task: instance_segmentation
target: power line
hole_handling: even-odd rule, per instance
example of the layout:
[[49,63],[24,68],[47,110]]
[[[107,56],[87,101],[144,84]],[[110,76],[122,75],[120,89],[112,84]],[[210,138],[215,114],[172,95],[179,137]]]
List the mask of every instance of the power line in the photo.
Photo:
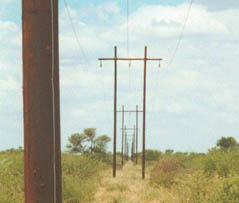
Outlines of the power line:
[[129,0],[127,0],[127,57],[129,57]]
[[[129,40],[129,0],[127,0],[127,7],[126,11],[127,9],[126,14],[127,26],[126,30],[127,28],[127,43],[126,41],[127,47],[127,57],[129,58],[130,53],[130,49],[129,44],[130,43]],[[128,73],[129,81],[129,92],[132,93],[131,80],[131,73],[129,69],[129,75]],[[129,68],[131,65],[131,61],[129,61]]]
[[189,6],[188,11],[187,9],[187,14],[182,28],[181,32],[179,36],[179,39],[176,46],[171,59],[169,63],[168,64],[167,68],[169,68],[172,64],[176,55],[177,52],[180,44],[183,38],[184,33],[188,19],[189,19],[190,14],[193,3],[193,0],[191,0]]
[[71,16],[68,4],[66,0],[64,0],[64,2],[67,12],[69,18],[71,23],[72,29],[74,33],[76,40],[77,43],[80,49],[82,55],[87,65],[88,64],[90,63],[88,61],[85,53],[82,46],[81,45],[79,37],[74,24],[73,21],[72,16]]

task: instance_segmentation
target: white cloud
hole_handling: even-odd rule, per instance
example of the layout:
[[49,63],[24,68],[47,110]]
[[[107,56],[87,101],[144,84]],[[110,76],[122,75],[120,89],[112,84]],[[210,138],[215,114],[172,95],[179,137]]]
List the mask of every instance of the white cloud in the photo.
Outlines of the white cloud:
[[239,2],[236,0],[226,0],[228,1],[222,0],[197,0],[197,3],[202,4],[206,6],[207,6],[207,8],[213,11],[224,10],[230,9],[233,8],[239,8]]
[[0,91],[9,91],[7,92],[11,91],[15,91],[20,90],[19,87],[20,87],[16,80],[12,78],[8,78],[4,80],[2,80],[4,79],[0,80]]
[[[181,31],[184,22],[186,17],[186,13],[188,9],[189,5],[187,4],[176,6],[157,6],[153,5],[140,8],[134,13],[130,17],[130,21],[129,25],[132,35],[144,37],[172,37],[178,36]],[[188,20],[185,35],[196,34],[216,34],[227,33],[227,29],[226,25],[221,22],[211,13],[204,7],[195,4],[192,8],[189,20]],[[123,25],[122,29],[126,29],[126,25]],[[138,40],[138,38],[135,39]]]
[[[226,122],[237,123],[236,114],[238,107],[238,96],[237,91],[239,86],[237,76],[239,72],[238,68],[239,58],[234,54],[238,49],[238,37],[239,31],[237,24],[239,18],[238,9],[211,12],[204,6],[194,4],[185,31],[184,37],[172,66],[166,69],[168,63],[171,57],[184,21],[186,12],[188,8],[188,3],[177,6],[163,6],[151,5],[140,8],[130,15],[130,56],[143,56],[143,46],[147,44],[150,57],[163,57],[162,69],[158,69],[157,64],[152,62],[148,64],[147,102],[150,131],[155,132],[159,131],[172,136],[173,133],[188,133],[185,129],[180,128],[180,124],[184,125],[190,123],[192,129],[200,128],[194,136],[209,136],[201,130],[207,125],[208,128],[218,122],[225,121],[225,127],[219,126],[222,132],[230,131],[230,127]],[[98,57],[113,57],[113,46],[118,45],[118,56],[126,56],[126,16],[116,2],[102,5],[90,5],[88,11],[69,8],[79,39],[78,43],[73,32],[68,15],[65,9],[60,10],[60,41],[62,121],[64,146],[67,137],[71,133],[91,125],[104,130],[110,135],[112,134],[113,80],[113,62],[103,62],[103,69],[99,69]],[[0,70],[9,75],[0,80],[0,90],[4,91],[4,95],[9,91],[19,91],[20,87],[21,67],[21,36],[19,26],[11,22],[0,21],[0,55]],[[127,62],[119,64],[118,74],[118,109],[124,103],[128,109],[135,108],[135,104],[142,106],[142,64],[133,62],[129,70]],[[1,108],[7,106],[7,102],[0,102]],[[157,143],[151,140],[150,144],[155,147]],[[176,129],[171,129],[176,122]]]
[[16,2],[16,0],[1,0],[1,3],[11,3]]

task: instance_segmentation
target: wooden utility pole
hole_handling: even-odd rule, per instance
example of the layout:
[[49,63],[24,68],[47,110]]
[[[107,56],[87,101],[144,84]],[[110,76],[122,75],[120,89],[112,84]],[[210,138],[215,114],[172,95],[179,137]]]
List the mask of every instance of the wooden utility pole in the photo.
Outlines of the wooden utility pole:
[[138,163],[138,104],[136,107],[136,166]]
[[128,144],[128,138],[126,130],[125,132],[125,143],[126,153],[125,151],[126,157],[127,162],[128,161],[128,157],[129,159],[128,154],[129,149]]
[[122,147],[121,145],[122,149],[121,162],[122,167],[124,164],[124,104],[122,107]]
[[99,58],[99,60],[100,62],[105,61],[114,61],[115,73],[114,79],[115,83],[114,100],[114,146],[113,153],[114,151],[113,158],[113,174],[115,178],[116,172],[116,126],[116,115],[117,109],[116,111],[117,99],[117,61],[144,61],[144,76],[143,95],[143,135],[142,154],[142,177],[144,180],[145,176],[145,148],[146,132],[145,134],[146,126],[146,85],[147,61],[160,61],[163,59],[159,58],[147,58],[147,48],[145,45],[144,54],[144,58],[128,58],[130,57],[124,58],[118,58],[117,55],[117,47],[113,48],[115,49],[115,54],[113,58]]
[[116,177],[116,154],[117,138],[117,111],[116,113],[117,109],[117,48],[115,45],[114,50],[114,138],[113,143],[114,141],[113,145],[114,143],[113,150],[113,177]]
[[122,113],[122,118],[124,118],[124,114],[127,113],[136,113],[136,128],[129,128],[123,127],[124,124],[123,123],[124,123],[123,120],[121,121],[123,122],[122,124],[122,129],[121,127],[122,133],[128,130],[135,130],[135,150],[134,148],[135,152],[134,150],[136,162],[137,165],[138,159],[138,154],[137,156],[138,152],[138,115],[139,111],[141,113],[143,113],[143,111],[138,109],[138,105],[136,105],[136,110],[126,110],[122,108],[124,110],[117,111],[118,113]]
[[136,147],[136,128],[134,125],[134,129],[133,140],[133,156],[135,162],[136,160],[136,149],[135,151]]
[[58,0],[22,0],[22,7],[23,47],[23,92],[24,114],[24,169],[25,191],[25,203],[62,203],[61,162],[60,129],[59,70],[58,37]]
[[134,161],[135,156],[134,158],[135,152],[135,125],[133,129],[132,142],[131,155],[131,161]]
[[144,78],[143,95],[143,134],[142,155],[142,177],[144,180],[145,176],[145,143],[146,145],[145,141],[146,137],[145,139],[146,123],[146,75],[147,71],[146,67],[147,63],[147,47],[145,47],[144,58]]

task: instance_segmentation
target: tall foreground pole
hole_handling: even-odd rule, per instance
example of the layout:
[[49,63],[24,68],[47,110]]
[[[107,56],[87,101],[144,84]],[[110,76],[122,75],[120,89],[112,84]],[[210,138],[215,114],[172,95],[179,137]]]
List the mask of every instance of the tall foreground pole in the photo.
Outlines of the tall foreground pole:
[[124,104],[122,107],[122,144],[121,145],[122,149],[121,162],[122,167],[124,163]]
[[60,122],[59,87],[59,69],[58,38],[58,0],[22,0],[22,10],[23,16],[22,20],[23,30],[23,91],[24,113],[24,159],[25,203],[62,203],[61,162],[60,137]]
[[144,78],[143,95],[143,140],[142,144],[143,142],[142,149],[142,177],[144,180],[145,176],[145,138],[146,134],[145,136],[146,124],[146,117],[145,119],[146,113],[146,77],[147,69],[146,71],[147,59],[147,48],[145,45],[144,58]]
[[117,135],[117,48],[115,45],[114,50],[114,132],[113,149],[113,177],[116,177],[116,149],[117,139],[116,141]]

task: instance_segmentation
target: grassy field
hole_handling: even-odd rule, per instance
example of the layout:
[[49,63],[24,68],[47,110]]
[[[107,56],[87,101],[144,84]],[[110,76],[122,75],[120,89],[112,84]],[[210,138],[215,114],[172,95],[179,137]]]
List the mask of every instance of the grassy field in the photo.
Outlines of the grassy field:
[[[195,203],[235,203],[239,202],[239,154],[238,150],[227,151],[219,150],[212,150],[206,154],[189,154],[183,153],[161,154],[159,160],[155,162],[150,174],[150,178],[151,186],[155,188],[164,188],[170,196],[164,200],[164,202]],[[177,201],[172,201],[171,198],[172,195],[177,197]]]
[[[111,158],[103,160],[96,156],[79,156],[68,154],[62,154],[63,192],[64,202],[69,203],[93,202],[94,203],[239,203],[239,151],[235,149],[227,151],[214,149],[205,154],[187,153],[175,153],[171,152],[163,153],[157,151],[147,150],[146,175],[144,182],[141,178],[141,171],[140,158],[137,166],[130,161],[126,162],[123,168],[120,165],[120,156],[117,157],[117,178],[112,178]],[[23,172],[23,152],[16,150],[11,150],[4,152],[0,152],[0,203],[24,203]]]
[[[94,195],[97,190],[98,185],[100,178],[101,180],[100,172],[104,170],[110,166],[104,161],[100,161],[99,157],[85,156],[77,156],[69,154],[63,154],[62,157],[63,184],[63,195],[65,203],[71,203],[92,202],[94,199]],[[24,203],[24,193],[23,170],[23,152],[16,150],[9,150],[5,152],[0,152],[0,203]]]
[[113,178],[109,175],[111,171],[106,171],[96,194],[96,202],[103,203],[239,203],[239,153],[237,149],[229,151],[217,150],[211,150],[208,154],[184,153],[163,153],[155,151],[147,151],[147,156],[148,160],[146,163],[147,167],[146,174],[146,178],[143,182],[141,178],[141,164],[136,165],[131,162],[126,163],[122,169],[117,171],[117,177]]

